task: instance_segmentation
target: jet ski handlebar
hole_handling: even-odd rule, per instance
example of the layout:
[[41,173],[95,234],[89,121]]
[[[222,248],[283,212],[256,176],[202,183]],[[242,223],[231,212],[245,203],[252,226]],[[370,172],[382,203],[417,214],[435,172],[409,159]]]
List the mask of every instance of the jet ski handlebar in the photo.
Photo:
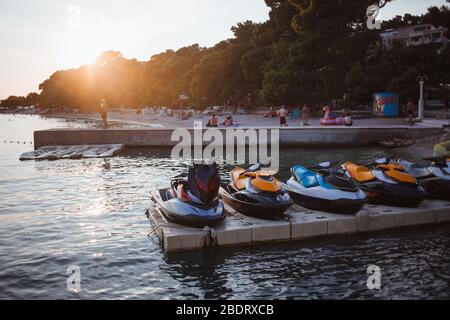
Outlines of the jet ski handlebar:
[[320,163],[312,167],[312,169],[320,170],[321,169],[330,169],[337,166],[339,163],[339,161],[334,161],[336,162],[326,162]]
[[447,165],[447,157],[443,156],[439,156],[435,157],[423,158],[423,160],[427,161],[431,161],[436,163],[438,166],[442,166],[446,167]]
[[256,177],[257,175],[262,176],[272,176],[276,174],[278,172],[274,171],[265,171],[263,170],[264,166],[263,164],[259,163],[255,165],[254,165],[247,169],[242,171],[239,176],[241,177],[243,176]]
[[381,158],[374,161],[371,165],[372,166],[386,165],[390,164],[393,159],[395,158],[393,157],[384,157],[386,158]]
[[174,177],[174,179],[184,178],[188,176],[189,175],[185,172],[183,173],[182,173]]

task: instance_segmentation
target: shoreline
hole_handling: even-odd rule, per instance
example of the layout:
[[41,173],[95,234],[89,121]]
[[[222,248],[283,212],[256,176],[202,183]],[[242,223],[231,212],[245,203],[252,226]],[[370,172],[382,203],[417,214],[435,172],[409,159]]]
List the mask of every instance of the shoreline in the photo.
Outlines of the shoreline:
[[[145,115],[133,113],[126,113],[112,112],[109,116],[109,120],[113,125],[110,130],[114,130],[114,124],[123,124],[125,129],[149,129],[170,130],[182,128],[188,129],[193,128],[194,121],[201,121],[206,129],[206,123],[208,119],[208,115],[198,114],[194,115],[191,119],[184,121],[179,120],[175,117],[162,116],[156,115]],[[356,119],[354,127],[344,127],[340,126],[326,127],[320,126],[318,118],[312,118],[310,127],[300,126],[299,120],[288,120],[288,127],[283,128],[283,130],[298,132],[305,135],[308,131],[322,132],[339,130],[343,136],[353,129],[363,129],[376,128],[388,130],[396,128],[422,128],[428,126],[424,124],[418,124],[413,127],[406,126],[403,118],[386,118]],[[434,145],[441,139],[442,135],[440,132],[426,137],[421,137],[410,139],[415,143],[407,147],[387,148],[382,146],[378,146],[383,149],[391,150],[395,153],[411,155],[423,154],[428,156],[432,154]],[[278,122],[278,118],[266,118],[261,114],[248,114],[244,115],[234,115],[237,122],[241,124],[238,129],[252,128],[280,128]],[[96,113],[65,113],[41,114],[3,113],[5,115],[24,115],[39,116],[43,118],[92,121],[101,122],[100,116]],[[92,129],[98,129],[100,126],[93,126]],[[336,147],[343,147],[337,143]],[[431,123],[437,120],[430,120]]]
[[[108,115],[108,121],[112,123],[126,124],[146,128],[172,129],[185,128],[194,128],[194,122],[201,121],[205,128],[209,118],[208,114],[194,114],[189,120],[181,120],[176,117],[162,116],[154,114],[136,114],[136,112],[110,112]],[[279,118],[264,117],[264,113],[253,113],[251,114],[233,114],[233,118],[237,128],[241,128],[280,127]],[[354,120],[354,125],[349,128],[368,127],[390,127],[395,126],[408,127],[404,118],[360,118]],[[64,113],[43,114],[17,113],[0,113],[0,114],[40,116],[46,118],[97,121],[102,121],[100,115],[94,112],[90,113]],[[306,126],[302,125],[300,117],[292,119],[288,117],[287,122],[288,126],[286,128],[292,127],[297,128],[344,128],[344,126],[320,126],[320,117],[311,117],[309,121],[310,125]],[[224,121],[225,116],[218,116],[220,123]],[[219,128],[227,128],[220,125]]]

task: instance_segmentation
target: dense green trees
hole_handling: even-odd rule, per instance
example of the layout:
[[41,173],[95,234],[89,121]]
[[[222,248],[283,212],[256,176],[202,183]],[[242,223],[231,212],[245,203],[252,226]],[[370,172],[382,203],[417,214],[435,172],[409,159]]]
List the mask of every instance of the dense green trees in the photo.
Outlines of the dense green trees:
[[118,52],[109,51],[101,54],[95,64],[91,66],[83,66],[77,69],[56,72],[47,80],[42,83],[39,87],[42,92],[39,99],[39,106],[42,108],[72,108],[91,109],[98,105],[99,101],[103,98],[107,98],[108,102],[111,106],[122,106],[133,107],[138,106],[140,102],[139,98],[140,80],[144,63],[139,62],[135,59],[131,60],[126,59]]
[[0,101],[0,107],[5,108],[11,109],[15,108],[19,106],[24,107],[29,107],[34,106],[38,103],[39,95],[39,94],[34,92],[29,94],[25,97],[21,96],[20,97],[16,96],[11,96],[4,100]]
[[[450,71],[449,49],[439,52],[432,46],[403,48],[399,47],[386,51],[379,44],[379,30],[369,30],[366,25],[367,20],[366,9],[374,0],[264,0],[270,8],[270,19],[264,23],[242,22],[233,27],[234,37],[223,41],[210,48],[203,48],[196,44],[176,51],[170,50],[154,56],[147,62],[125,59],[120,53],[111,51],[102,54],[95,65],[64,71],[58,71],[40,85],[39,107],[51,108],[57,107],[94,109],[102,98],[106,98],[111,107],[140,107],[148,105],[182,106],[188,103],[196,107],[230,104],[248,107],[260,106],[310,104],[318,107],[330,101],[340,101],[350,107],[370,104],[373,92],[396,91],[404,99],[417,97],[416,77],[421,74],[427,74],[431,84],[448,83]],[[450,28],[450,12],[448,7],[432,7],[422,16],[405,15],[383,23],[383,29],[421,23],[429,23]],[[189,97],[189,101],[180,100],[181,95]]]

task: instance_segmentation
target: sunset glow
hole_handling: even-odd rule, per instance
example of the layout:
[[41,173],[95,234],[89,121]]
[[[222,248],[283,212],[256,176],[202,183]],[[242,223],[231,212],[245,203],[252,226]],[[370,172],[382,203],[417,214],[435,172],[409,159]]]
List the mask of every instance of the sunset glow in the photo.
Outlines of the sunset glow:
[[[229,29],[239,21],[252,20],[258,23],[267,20],[269,10],[263,0],[233,0],[224,2],[220,1],[198,0],[188,2],[179,0],[169,2],[160,0],[144,1],[119,0],[83,1],[30,1],[20,0],[12,2],[3,0],[0,3],[0,36],[2,40],[0,51],[0,98],[13,94],[20,95],[37,90],[39,83],[57,70],[76,67],[94,62],[99,53],[106,50],[116,50],[122,52],[125,57],[141,60],[148,60],[152,55],[170,48],[175,49],[195,43],[205,46],[210,46],[233,35]],[[404,11],[405,0],[397,0],[380,13],[380,18],[385,19]],[[440,5],[445,1],[427,0],[414,5],[409,8],[412,12],[419,11],[431,5]]]

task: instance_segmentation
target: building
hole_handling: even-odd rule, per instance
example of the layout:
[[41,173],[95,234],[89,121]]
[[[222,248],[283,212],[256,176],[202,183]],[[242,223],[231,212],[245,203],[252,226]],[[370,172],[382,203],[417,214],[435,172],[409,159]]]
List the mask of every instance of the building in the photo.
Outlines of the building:
[[433,43],[440,44],[444,47],[448,44],[448,40],[445,35],[448,29],[444,27],[435,27],[430,24],[424,24],[420,25],[409,26],[386,30],[380,33],[381,40],[384,48],[389,49],[393,47],[396,43],[407,47],[411,46],[431,44]]

